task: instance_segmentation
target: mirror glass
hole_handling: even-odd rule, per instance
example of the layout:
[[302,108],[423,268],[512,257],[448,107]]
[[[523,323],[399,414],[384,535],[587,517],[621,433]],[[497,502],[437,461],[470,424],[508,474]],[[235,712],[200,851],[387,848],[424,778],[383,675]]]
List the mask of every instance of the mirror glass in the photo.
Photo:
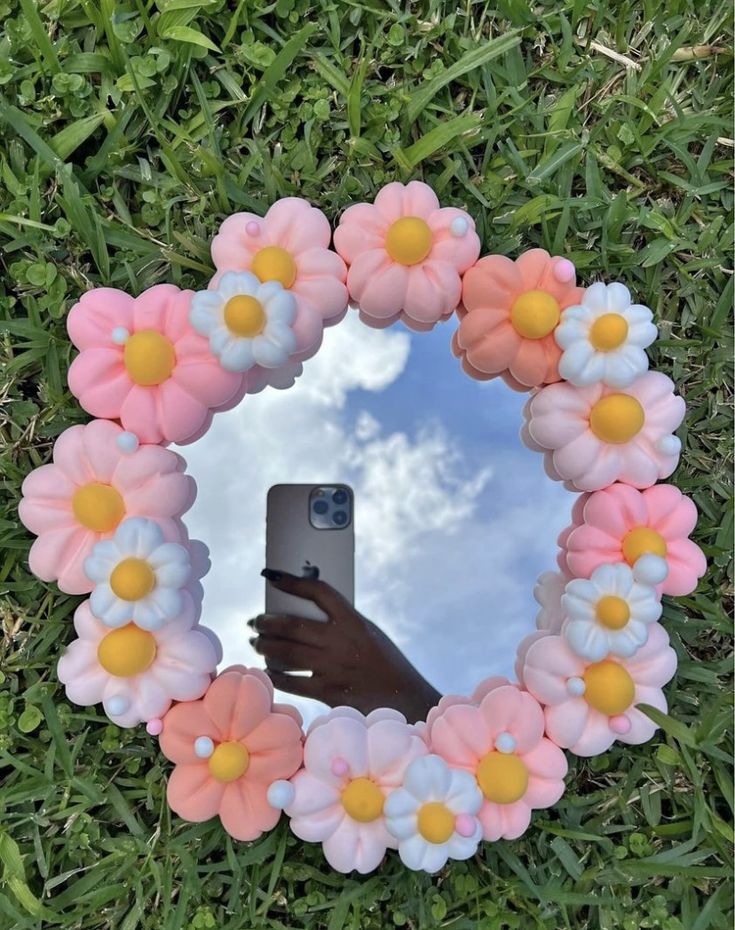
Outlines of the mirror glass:
[[[481,383],[466,376],[449,349],[455,322],[442,323],[429,333],[412,333],[398,325],[386,330],[369,329],[351,311],[340,324],[325,331],[323,345],[291,389],[250,395],[234,410],[217,416],[205,437],[181,450],[198,485],[197,501],[185,518],[191,537],[203,540],[211,550],[212,568],[203,580],[205,595],[202,622],[216,630],[223,643],[226,664],[264,665],[249,643],[248,619],[264,611],[265,522],[267,493],[272,485],[287,483],[345,484],[354,490],[355,607],[384,631],[439,693],[469,694],[482,679],[495,673],[512,677],[516,645],[533,627],[538,608],[531,593],[539,573],[556,567],[556,536],[569,522],[574,496],[544,475],[541,456],[523,447],[519,434],[525,397],[497,380]],[[325,706],[289,696],[310,721]]]

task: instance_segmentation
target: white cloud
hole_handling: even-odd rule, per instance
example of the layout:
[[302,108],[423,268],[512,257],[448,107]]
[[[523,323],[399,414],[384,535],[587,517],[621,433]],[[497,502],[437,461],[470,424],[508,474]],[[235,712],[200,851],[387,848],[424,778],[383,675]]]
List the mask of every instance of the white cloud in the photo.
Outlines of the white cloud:
[[192,536],[203,539],[211,549],[213,568],[205,580],[204,622],[218,632],[225,647],[225,663],[261,664],[246,640],[250,634],[244,621],[263,610],[264,584],[258,573],[264,564],[266,492],[274,483],[343,481],[355,488],[357,608],[381,625],[437,687],[468,693],[481,678],[498,673],[511,674],[516,643],[533,626],[532,589],[537,572],[553,566],[555,536],[567,520],[571,498],[542,476],[541,462],[521,448],[488,450],[488,464],[470,464],[462,449],[461,423],[425,422],[422,411],[400,431],[387,431],[375,415],[364,411],[352,419],[344,409],[350,391],[380,392],[398,380],[408,364],[412,337],[402,331],[369,329],[350,313],[340,325],[326,331],[323,345],[292,389],[248,396],[236,410],[217,416],[205,437],[183,451],[200,489],[197,501],[185,520]]

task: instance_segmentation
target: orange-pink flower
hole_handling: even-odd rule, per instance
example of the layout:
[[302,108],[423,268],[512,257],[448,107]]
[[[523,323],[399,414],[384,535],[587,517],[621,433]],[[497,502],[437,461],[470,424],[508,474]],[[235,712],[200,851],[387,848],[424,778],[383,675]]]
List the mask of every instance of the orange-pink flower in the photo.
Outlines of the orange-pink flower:
[[461,360],[466,372],[481,381],[500,376],[512,388],[523,391],[559,380],[558,365],[561,352],[554,338],[554,330],[559,323],[561,311],[579,302],[584,291],[576,286],[574,267],[567,259],[552,257],[543,248],[523,252],[516,261],[500,255],[484,256],[464,274],[462,299],[465,312],[453,339],[453,351]]
[[299,716],[295,709],[273,703],[273,687],[263,671],[234,665],[220,673],[201,700],[177,704],[166,714],[160,741],[161,751],[176,765],[169,779],[167,796],[170,807],[185,820],[201,822],[218,815],[224,829],[237,840],[253,840],[276,825],[281,811],[270,804],[267,797],[268,788],[275,781],[288,778],[296,772],[302,762],[302,735]]

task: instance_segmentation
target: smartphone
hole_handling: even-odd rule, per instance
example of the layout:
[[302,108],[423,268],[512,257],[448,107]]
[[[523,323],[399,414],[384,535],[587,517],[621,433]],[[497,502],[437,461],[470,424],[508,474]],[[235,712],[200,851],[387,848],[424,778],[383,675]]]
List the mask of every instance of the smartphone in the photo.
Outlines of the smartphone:
[[[301,576],[323,579],[354,604],[354,494],[349,486],[337,483],[319,484],[278,484],[270,488],[267,497],[266,530],[266,567]],[[290,614],[325,621],[326,615],[310,601],[287,594],[266,582],[265,613]]]

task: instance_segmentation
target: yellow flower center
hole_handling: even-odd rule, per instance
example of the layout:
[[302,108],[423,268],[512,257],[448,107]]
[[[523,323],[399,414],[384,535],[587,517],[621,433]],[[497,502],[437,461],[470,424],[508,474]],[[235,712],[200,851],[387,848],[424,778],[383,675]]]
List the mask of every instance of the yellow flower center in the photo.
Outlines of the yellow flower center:
[[642,555],[651,553],[665,559],[667,553],[667,543],[660,533],[648,527],[640,526],[633,529],[626,534],[622,543],[622,552],[627,563],[632,566]]
[[124,347],[124,364],[130,379],[139,386],[156,386],[169,379],[176,364],[174,347],[170,340],[156,330],[142,330],[130,336]]
[[245,338],[252,338],[262,332],[266,323],[266,315],[261,303],[256,298],[246,295],[237,295],[227,301],[224,310],[224,320],[228,329],[237,336]]
[[248,749],[237,741],[227,741],[217,745],[208,761],[209,772],[215,780],[227,783],[239,779],[248,770],[250,759]]
[[522,760],[516,755],[512,753],[503,753],[493,750],[486,754],[479,763],[476,776],[479,785],[483,793],[488,800],[495,803],[506,804],[512,803],[522,798],[528,788],[528,771]]
[[633,680],[627,670],[621,665],[608,659],[588,666],[583,676],[585,685],[584,698],[589,705],[603,714],[610,716],[621,714],[630,707],[633,702],[635,694],[635,686]]
[[520,295],[512,305],[510,316],[511,322],[516,331],[525,338],[535,340],[543,338],[550,334],[559,323],[560,315],[560,306],[556,299],[546,291],[540,290],[530,290]]
[[112,675],[126,678],[141,674],[154,662],[157,647],[155,636],[131,623],[105,635],[98,645],[97,655],[100,665]]
[[389,255],[394,261],[404,265],[414,265],[424,260],[430,252],[433,244],[433,239],[431,231],[427,223],[419,217],[407,216],[394,221],[389,228],[386,237],[385,248]]
[[81,486],[74,494],[72,500],[72,510],[76,520],[84,527],[98,533],[107,533],[115,529],[125,515],[125,506],[121,494],[113,487],[108,484],[94,482]]
[[342,792],[341,798],[342,804],[347,814],[356,821],[363,823],[371,822],[377,819],[382,815],[385,798],[379,787],[367,777],[360,777],[350,781]]
[[617,393],[604,396],[592,407],[589,420],[591,430],[601,441],[612,444],[625,444],[640,432],[644,425],[645,417],[643,408],[637,399],[627,394]]
[[608,313],[599,317],[590,328],[589,337],[590,342],[597,351],[607,352],[619,348],[626,340],[628,333],[628,324],[624,317],[615,313]]
[[290,288],[293,284],[297,275],[296,263],[290,253],[278,246],[268,246],[259,250],[254,256],[250,270],[263,282],[274,280],[279,281],[284,288]]
[[628,603],[621,597],[613,595],[601,597],[596,606],[596,616],[598,621],[603,625],[614,630],[622,629],[628,622],[630,618],[630,611]]
[[455,831],[455,816],[442,802],[430,802],[425,804],[419,809],[417,817],[417,829],[421,836],[429,842],[436,844],[446,843]]
[[154,589],[156,582],[156,576],[149,563],[142,559],[132,557],[122,560],[113,570],[110,577],[110,586],[113,592],[117,597],[127,601],[137,601],[147,596]]

